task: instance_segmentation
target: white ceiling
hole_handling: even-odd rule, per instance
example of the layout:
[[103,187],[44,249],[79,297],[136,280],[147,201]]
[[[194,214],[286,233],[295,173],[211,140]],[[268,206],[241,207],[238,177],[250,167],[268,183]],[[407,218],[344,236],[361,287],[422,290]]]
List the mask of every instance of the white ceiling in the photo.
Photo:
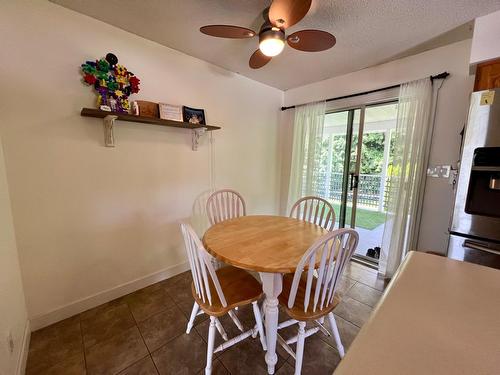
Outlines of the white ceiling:
[[[500,0],[313,0],[313,5],[307,16],[298,24],[287,30],[287,34],[301,29],[314,28],[330,32],[337,37],[337,44],[331,50],[314,53],[301,52],[288,47],[263,68],[256,70],[249,68],[248,59],[257,48],[258,42],[257,38],[246,40],[230,40],[210,37],[199,33],[199,27],[208,24],[233,24],[252,28],[257,32],[262,22],[261,11],[270,4],[270,0],[88,0],[51,0],[51,1],[133,33],[274,87],[284,90],[354,71],[390,60],[396,56],[405,56],[407,51],[418,52],[431,39],[436,46],[436,37],[460,26],[477,17],[500,9]],[[448,34],[443,40],[450,41],[468,34],[463,32]]]

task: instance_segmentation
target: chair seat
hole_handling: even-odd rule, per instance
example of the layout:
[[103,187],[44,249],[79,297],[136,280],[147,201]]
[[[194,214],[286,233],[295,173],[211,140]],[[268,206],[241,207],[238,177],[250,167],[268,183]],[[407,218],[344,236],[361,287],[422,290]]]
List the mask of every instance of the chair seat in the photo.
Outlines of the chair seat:
[[338,294],[334,295],[333,303],[320,309],[318,304],[316,309],[313,313],[313,306],[314,292],[317,279],[313,277],[312,290],[308,307],[307,312],[304,312],[304,303],[307,279],[306,278],[306,274],[303,274],[300,280],[294,305],[291,309],[288,306],[288,301],[293,281],[294,274],[286,274],[283,278],[283,289],[278,298],[280,303],[288,315],[293,319],[300,321],[307,321],[319,319],[329,313],[339,304],[341,299]]
[[215,271],[217,275],[227,303],[226,307],[223,306],[219,298],[214,285],[210,279],[210,291],[212,299],[212,306],[205,297],[205,301],[196,294],[194,283],[192,283],[192,293],[195,300],[203,311],[209,315],[218,317],[223,315],[236,307],[246,305],[260,299],[262,295],[262,286],[253,276],[244,270],[231,266],[226,266]]

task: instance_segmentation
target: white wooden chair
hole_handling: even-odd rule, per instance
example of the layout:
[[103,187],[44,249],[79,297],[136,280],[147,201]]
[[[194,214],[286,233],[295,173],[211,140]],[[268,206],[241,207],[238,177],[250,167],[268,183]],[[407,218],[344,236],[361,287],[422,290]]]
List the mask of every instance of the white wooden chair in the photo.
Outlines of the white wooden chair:
[[[193,279],[192,294],[197,304],[206,314],[210,315],[210,322],[208,339],[206,375],[211,374],[213,354],[223,350],[237,343],[250,336],[255,337],[259,335],[263,349],[266,350],[266,344],[260,310],[258,306],[258,301],[262,295],[262,287],[256,279],[244,270],[229,265],[215,271],[211,261],[211,256],[207,253],[192,227],[182,222],[181,227]],[[225,333],[218,318],[228,313],[237,307],[247,305],[252,304],[256,324],[254,328],[226,341],[214,349],[215,330],[218,329],[223,337]]]
[[289,217],[310,222],[318,225],[330,231],[334,229],[335,221],[335,212],[333,206],[326,200],[322,198],[314,196],[308,196],[301,198],[292,206]]
[[[298,334],[286,341],[278,334],[278,340],[285,350],[295,358],[295,374],[299,375],[301,371],[305,338],[321,331],[328,336],[332,335],[341,358],[344,358],[344,350],[334,316],[333,311],[340,301],[336,291],[344,269],[350,260],[358,244],[358,233],[351,229],[338,229],[323,236],[314,243],[303,256],[296,269],[295,274],[291,275],[285,275],[283,279],[283,290],[279,297],[280,304],[291,319],[279,324],[278,329],[290,326],[298,323]],[[331,334],[323,324],[325,315],[329,319]],[[306,322],[312,322],[315,327],[305,330]],[[297,342],[295,353],[289,345]],[[316,270],[318,277],[314,276]]]
[[242,196],[234,190],[228,189],[224,189],[213,192],[207,200],[207,207],[206,209],[211,226],[223,221],[246,215],[246,205]]
[[[246,215],[246,204],[240,193],[230,189],[222,189],[214,192],[208,197],[206,205],[206,210],[210,225],[213,225],[226,220]],[[199,311],[199,307],[195,301],[193,305],[191,316],[187,326],[186,333],[189,334],[194,324],[194,320],[199,313],[204,313]],[[240,330],[243,331],[243,327],[235,314],[231,310],[230,315],[233,321]],[[212,257],[212,262],[216,268],[222,267],[224,264],[213,258]]]

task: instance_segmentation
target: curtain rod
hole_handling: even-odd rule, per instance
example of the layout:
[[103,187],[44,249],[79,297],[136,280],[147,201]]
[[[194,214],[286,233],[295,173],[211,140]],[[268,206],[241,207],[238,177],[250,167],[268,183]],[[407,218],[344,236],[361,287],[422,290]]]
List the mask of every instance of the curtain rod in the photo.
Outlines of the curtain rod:
[[[365,95],[378,92],[396,88],[400,86],[402,84],[396,84],[398,85],[394,85],[381,88],[367,91],[348,95],[337,97],[331,98],[324,100],[327,102],[344,99],[346,99],[358,96]],[[447,72],[442,72],[442,73],[432,76],[430,76],[431,81],[435,80],[436,79],[445,79],[451,74]],[[282,107],[281,106],[281,111],[284,111],[290,109],[297,108],[295,107],[299,105],[292,105],[294,106]]]

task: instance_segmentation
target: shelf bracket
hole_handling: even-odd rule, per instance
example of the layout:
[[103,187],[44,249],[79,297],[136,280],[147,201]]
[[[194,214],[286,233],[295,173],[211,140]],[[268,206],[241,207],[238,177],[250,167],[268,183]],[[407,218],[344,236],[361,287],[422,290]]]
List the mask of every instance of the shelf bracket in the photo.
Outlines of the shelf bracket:
[[115,147],[114,137],[114,133],[113,131],[115,120],[119,117],[115,115],[108,115],[103,118],[104,136],[104,142],[106,147]]
[[193,151],[197,151],[198,149],[199,142],[202,135],[204,135],[206,132],[206,128],[198,128],[192,130],[192,149]]

